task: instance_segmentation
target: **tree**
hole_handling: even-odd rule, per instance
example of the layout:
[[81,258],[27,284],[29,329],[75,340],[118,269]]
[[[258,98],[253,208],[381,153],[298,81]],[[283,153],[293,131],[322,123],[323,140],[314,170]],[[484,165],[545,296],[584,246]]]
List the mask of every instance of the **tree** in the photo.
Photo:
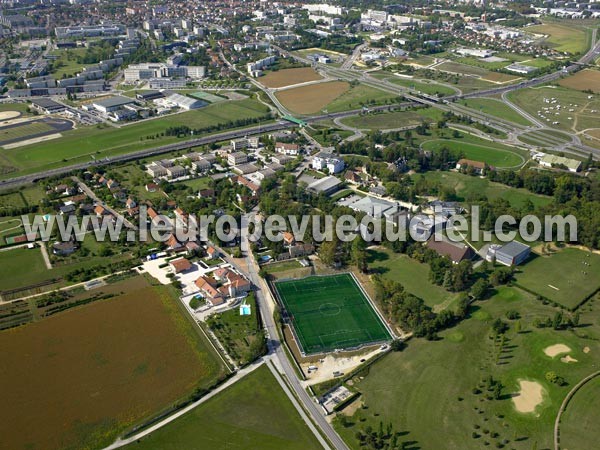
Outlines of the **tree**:
[[352,261],[357,267],[361,272],[366,273],[368,268],[367,263],[366,242],[359,236],[354,239],[352,244],[351,255]]
[[552,322],[552,325],[555,330],[559,330],[562,326],[563,319],[563,315],[562,312],[558,311],[555,315]]
[[406,348],[407,344],[403,341],[400,339],[395,339],[391,344],[391,350],[397,352],[402,351]]
[[480,300],[484,298],[487,291],[489,287],[489,284],[486,279],[480,278],[471,286],[470,293],[471,297],[475,300]]
[[338,243],[335,238],[332,240],[327,240],[322,243],[319,249],[319,257],[324,264],[329,266],[333,266],[336,261],[337,250],[338,248]]

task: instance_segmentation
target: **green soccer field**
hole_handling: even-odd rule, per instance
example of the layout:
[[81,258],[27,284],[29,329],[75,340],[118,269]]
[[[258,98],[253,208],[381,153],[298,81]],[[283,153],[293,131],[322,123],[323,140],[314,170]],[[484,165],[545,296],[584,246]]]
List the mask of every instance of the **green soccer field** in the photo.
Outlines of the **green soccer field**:
[[391,336],[387,329],[352,276],[347,273],[333,276],[313,276],[302,279],[275,282],[275,287],[291,321],[301,348],[304,354],[312,354],[356,347],[362,345],[390,340]]

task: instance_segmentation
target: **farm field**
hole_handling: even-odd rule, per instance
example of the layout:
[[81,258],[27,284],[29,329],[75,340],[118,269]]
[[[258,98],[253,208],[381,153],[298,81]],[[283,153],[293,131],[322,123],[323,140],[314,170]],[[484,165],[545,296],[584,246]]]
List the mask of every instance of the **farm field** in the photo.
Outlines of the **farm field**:
[[596,377],[581,388],[570,401],[566,411],[563,413],[560,428],[560,439],[561,447],[567,449],[587,449],[594,448],[597,444],[600,437],[599,431],[597,425],[600,420],[598,405],[600,401],[600,378]]
[[365,85],[359,84],[359,85],[352,87],[327,105],[327,111],[331,113],[354,109],[359,109],[363,106],[379,104],[392,103],[397,101],[398,97],[393,94]]
[[426,305],[436,310],[443,309],[454,301],[458,296],[454,293],[449,292],[442,287],[429,282],[429,266],[419,262],[403,254],[396,254],[382,246],[376,249],[370,249],[368,255],[369,269],[385,278],[401,283],[408,292],[422,299]]
[[[600,96],[588,94],[574,89],[569,89],[565,87],[545,86],[546,87],[521,89],[509,94],[509,100],[543,122],[544,119],[538,117],[538,111],[544,112],[542,108],[547,107],[555,107],[561,104],[561,110],[546,114],[548,121],[556,121],[560,123],[551,126],[556,130],[573,131],[580,131],[588,129],[599,128],[600,118]],[[557,103],[546,103],[544,99],[551,101],[553,97]]]
[[522,165],[525,161],[521,151],[497,144],[489,141],[479,140],[481,142],[469,142],[470,139],[451,140],[443,139],[437,139],[424,142],[420,147],[426,150],[437,151],[444,147],[463,153],[467,159],[484,162],[493,167],[500,168],[517,167]]
[[379,113],[348,117],[340,121],[349,126],[361,129],[370,129],[377,130],[394,129],[419,125],[424,122],[432,123],[441,118],[441,111],[433,109],[419,109],[412,111],[399,111],[388,113]]
[[597,94],[600,94],[600,71],[596,70],[584,69],[566,78],[562,78],[559,82],[560,85],[564,87],[581,91],[590,90]]
[[188,450],[221,449],[253,449],[278,450],[283,448],[291,450],[315,450],[321,448],[320,444],[302,420],[293,406],[268,368],[263,365],[236,383],[198,407],[161,429],[124,448],[128,450],[175,450],[184,449]]
[[320,80],[324,78],[316,72],[312,67],[304,67],[302,68],[298,68],[284,69],[275,71],[271,71],[258,79],[260,83],[269,88],[278,88],[311,81]]
[[313,85],[300,87],[277,92],[275,95],[283,105],[291,111],[300,114],[313,114],[319,112],[336,99],[350,89],[350,85],[347,82],[335,81]]
[[162,136],[156,137],[157,133],[164,132],[168,127],[186,125],[192,128],[208,127],[226,123],[240,119],[261,117],[268,113],[267,107],[252,99],[210,105],[201,109],[182,113],[129,125],[116,129],[100,127],[86,127],[64,132],[62,138],[9,150],[0,150],[0,165],[9,166],[17,169],[12,176],[58,167],[67,163],[87,161],[94,155],[98,159],[179,141],[177,137]]
[[[3,349],[4,368],[0,374],[0,382],[12,389],[4,391],[4,400],[0,409],[0,429],[4,446],[13,449],[42,448],[46,450],[72,448],[100,448],[112,442],[117,435],[138,422],[159,412],[191,394],[192,390],[212,384],[223,372],[216,356],[212,354],[207,343],[200,339],[190,322],[181,313],[169,287],[147,287],[140,290],[71,310],[32,324],[0,333],[0,344]],[[47,414],[58,410],[61,414]]]
[[529,200],[536,206],[544,206],[552,201],[551,197],[534,194],[524,189],[515,189],[499,183],[490,182],[489,180],[462,174],[457,172],[441,171],[439,172],[428,172],[422,175],[418,174],[414,175],[415,179],[422,177],[431,182],[438,182],[455,189],[460,201],[469,201],[484,196],[489,199],[502,198],[508,201],[512,207],[520,208],[524,206],[525,202]]
[[589,39],[588,32],[580,27],[569,25],[571,24],[545,23],[544,24],[527,27],[526,31],[549,36],[543,40],[551,47],[560,52],[567,52],[572,54],[583,53],[589,47]]
[[600,255],[572,248],[567,248],[558,251],[548,256],[535,255],[523,265],[519,266],[516,278],[518,284],[528,289],[570,309],[576,308],[582,300],[600,288]]
[[339,349],[356,347],[365,344],[390,340],[390,334],[351,274],[341,274],[329,276],[313,276],[302,279],[278,281],[274,285],[284,307],[291,320],[301,348],[304,354],[321,353]]
[[[593,371],[599,360],[600,346],[597,341],[577,336],[581,333],[592,334],[584,328],[573,332],[533,328],[532,321],[553,316],[557,310],[540,302],[518,288],[500,287],[490,299],[475,303],[469,318],[452,328],[440,333],[441,340],[430,342],[423,339],[412,339],[402,353],[392,352],[369,368],[353,377],[353,387],[362,394],[359,400],[364,406],[350,411],[346,421],[334,421],[336,429],[353,449],[361,449],[356,432],[364,433],[369,425],[376,433],[381,422],[385,431],[390,422],[394,433],[399,433],[398,441],[410,448],[435,449],[455,448],[460,449],[505,448],[524,450],[553,448],[552,433],[555,416],[562,400],[573,385]],[[561,362],[561,355],[553,358],[543,353],[546,348],[558,344],[567,345],[569,355],[578,362]],[[598,333],[598,304],[594,301],[593,310],[582,313],[582,323],[589,324]],[[504,339],[492,337],[492,323],[498,317],[510,326]],[[540,389],[541,398],[532,398],[530,391],[519,391],[521,381],[528,381]],[[547,381],[544,374],[553,371],[566,379],[568,386],[558,386]],[[488,390],[490,376],[502,385],[497,401]],[[516,311],[519,316],[520,332],[516,320],[507,320],[507,311]]]
[[473,98],[475,99],[460,100],[459,103],[476,110],[493,116],[513,122],[517,124],[528,126],[532,124],[527,119],[508,106],[500,100],[484,98]]

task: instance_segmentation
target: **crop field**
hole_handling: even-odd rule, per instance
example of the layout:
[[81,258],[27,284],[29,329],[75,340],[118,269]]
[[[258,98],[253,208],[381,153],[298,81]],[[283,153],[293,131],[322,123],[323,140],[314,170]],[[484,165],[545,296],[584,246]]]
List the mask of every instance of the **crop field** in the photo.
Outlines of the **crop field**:
[[[400,111],[388,113],[380,113],[354,116],[341,120],[344,124],[361,129],[372,129],[377,130],[394,129],[419,125],[424,122],[432,123],[436,120],[432,117],[439,110],[423,110],[419,109],[414,111]],[[438,118],[441,119],[441,113]]]
[[334,81],[290,89],[278,92],[276,96],[281,103],[292,112],[300,114],[313,114],[319,112],[332,102],[350,89],[350,85],[346,82]]
[[7,166],[16,169],[12,176],[44,170],[78,162],[90,161],[92,155],[98,159],[131,152],[142,149],[177,142],[179,138],[171,136],[156,136],[171,126],[185,125],[195,128],[209,127],[240,119],[261,117],[269,112],[267,107],[252,99],[238,101],[231,101],[208,106],[201,109],[141,122],[119,128],[86,127],[64,132],[62,138],[30,145],[10,150],[0,150],[0,166]]
[[71,310],[32,324],[0,333],[0,345],[3,350],[3,369],[0,373],[1,385],[12,387],[3,391],[3,401],[0,407],[0,431],[4,447],[14,449],[100,448],[111,443],[119,433],[191,394],[195,388],[212,384],[222,373],[222,368],[206,342],[200,340],[192,325],[177,308],[176,299],[167,287],[147,287],[140,290]]
[[534,194],[524,189],[515,189],[499,183],[495,183],[483,178],[475,177],[455,172],[428,172],[422,175],[414,175],[413,178],[423,177],[430,182],[437,182],[455,189],[457,195],[460,201],[469,201],[480,198],[484,196],[489,199],[502,198],[508,201],[512,207],[521,208],[527,200],[531,201],[535,206],[543,206],[553,201],[551,197]]
[[563,413],[560,426],[560,443],[562,448],[569,449],[590,449],[596,446],[600,438],[600,431],[597,425],[600,421],[600,410],[597,405],[600,404],[600,377],[596,377],[583,386],[574,396],[570,401],[565,412]]
[[[600,96],[586,93],[577,90],[564,87],[548,86],[544,87],[521,89],[509,94],[509,100],[541,121],[546,121],[538,115],[542,112],[547,118],[546,122],[559,122],[551,126],[554,130],[579,131],[590,129],[600,128]],[[556,110],[557,105],[561,106],[560,110]],[[544,110],[544,108],[552,108],[552,110]],[[551,103],[554,98],[557,103]]]
[[600,95],[600,71],[596,70],[584,69],[566,78],[562,78],[559,82],[560,85],[564,87],[581,91],[590,90]]
[[269,88],[278,88],[311,81],[320,80],[324,78],[316,72],[312,67],[304,67],[302,68],[296,68],[284,69],[276,71],[271,71],[267,74],[259,78],[258,81],[265,86]]
[[281,449],[298,450],[316,450],[322,448],[310,430],[305,424],[268,368],[263,365],[205,403],[162,428],[136,442],[124,447],[125,450],[164,450],[247,449],[277,450]]
[[488,98],[474,98],[472,99],[460,100],[459,103],[476,110],[484,113],[522,125],[528,126],[532,124],[524,117],[506,104],[499,100]]
[[299,340],[299,345],[304,354],[323,353],[337,349],[350,348],[366,344],[390,340],[389,332],[356,282],[350,274],[328,276],[315,276],[297,280],[284,280],[275,282],[274,286],[289,317]]
[[443,309],[454,301],[459,296],[448,291],[442,287],[429,282],[429,265],[421,263],[403,254],[396,254],[385,248],[380,247],[376,249],[370,249],[368,254],[369,260],[369,269],[385,278],[401,283],[408,292],[422,299],[427,305],[435,310]]
[[516,275],[517,283],[528,289],[568,308],[573,309],[588,296],[600,288],[600,255],[571,248],[567,248],[547,256],[532,255],[531,259],[520,267]]
[[437,151],[444,147],[461,152],[468,159],[484,162],[493,167],[499,168],[518,167],[525,163],[525,159],[522,155],[522,152],[517,149],[482,140],[478,140],[481,142],[468,142],[468,140],[461,140],[437,139],[424,142],[421,146],[424,150]]
[[352,87],[327,105],[327,111],[331,113],[354,109],[359,109],[363,106],[379,104],[392,103],[398,101],[398,96],[366,85],[360,84]]
[[[464,449],[499,448],[524,450],[553,448],[553,425],[559,407],[565,395],[577,382],[597,369],[600,345],[596,339],[600,330],[600,301],[596,300],[581,315],[582,327],[572,331],[534,328],[533,321],[553,317],[558,310],[535,299],[533,295],[513,287],[499,287],[491,298],[473,305],[470,316],[458,325],[440,333],[440,340],[411,339],[402,353],[391,352],[368,369],[352,377],[352,388],[360,392],[363,406],[350,412],[346,422],[334,421],[335,427],[352,449],[364,448],[356,437],[359,430],[364,434],[368,426],[377,433],[381,422],[385,431],[390,422],[394,433],[399,433],[397,447],[431,449]],[[563,362],[560,355],[553,358],[543,353],[546,348],[559,344],[569,347],[568,354],[577,362]],[[502,319],[509,327],[504,338],[493,337],[492,324],[495,319]],[[550,370],[563,377],[569,385],[561,386],[546,381],[545,375]],[[523,379],[540,388],[540,399],[519,388]],[[490,376],[502,384],[498,399],[494,398],[488,386]],[[588,442],[583,436],[571,445],[563,441],[561,448],[578,449],[593,448],[579,443]],[[530,402],[531,412],[516,409],[517,402]],[[581,415],[598,406],[591,403],[582,406]],[[507,311],[515,311],[520,318],[516,320],[507,320]],[[598,417],[594,411],[589,420]]]
[[543,41],[556,50],[562,52],[566,52],[574,54],[579,53],[583,53],[587,49],[589,41],[588,33],[580,27],[565,24],[551,23],[527,27],[526,31],[549,36]]

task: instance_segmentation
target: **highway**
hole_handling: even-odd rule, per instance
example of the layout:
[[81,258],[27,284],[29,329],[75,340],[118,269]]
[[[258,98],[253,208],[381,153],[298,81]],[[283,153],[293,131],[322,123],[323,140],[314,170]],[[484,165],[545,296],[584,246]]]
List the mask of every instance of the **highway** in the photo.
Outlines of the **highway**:
[[[16,177],[0,181],[0,188],[15,187],[21,185],[35,182],[41,179],[67,174],[73,171],[85,169],[95,166],[103,166],[111,164],[120,163],[163,154],[224,141],[260,134],[298,127],[298,125],[287,121],[281,121],[271,124],[264,124],[205,136],[201,138],[190,139],[175,143],[146,149],[126,154],[68,165],[58,168]],[[362,109],[313,116],[305,120],[308,124],[324,120],[354,116],[361,113]],[[396,108],[410,106],[411,102],[401,103],[370,108],[371,111],[385,111]]]

